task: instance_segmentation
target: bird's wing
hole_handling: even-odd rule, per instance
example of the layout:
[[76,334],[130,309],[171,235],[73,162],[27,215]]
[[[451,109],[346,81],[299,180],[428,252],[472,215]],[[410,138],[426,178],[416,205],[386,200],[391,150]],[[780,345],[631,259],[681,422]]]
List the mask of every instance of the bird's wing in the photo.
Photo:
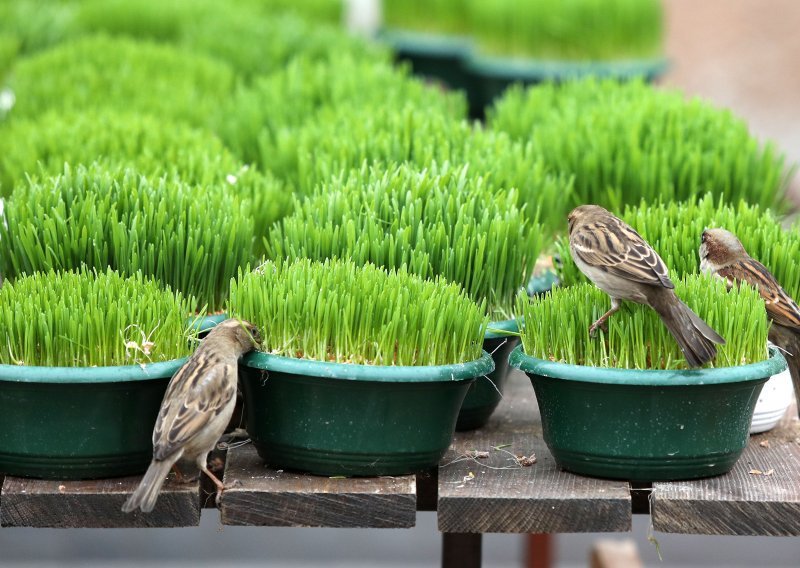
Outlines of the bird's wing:
[[746,258],[717,270],[717,274],[726,280],[730,286],[737,282],[745,282],[758,288],[760,295],[764,299],[767,311],[770,317],[776,322],[787,327],[800,328],[800,309],[793,299],[788,295],[775,278],[764,265],[752,258]]
[[236,372],[236,367],[213,355],[205,353],[203,357],[198,352],[178,371],[171,381],[165,394],[153,433],[154,459],[164,459],[182,447],[203,429],[210,420],[221,412],[236,394],[236,380],[229,375]]
[[573,252],[585,263],[619,277],[639,283],[662,286],[666,288],[674,288],[674,283],[670,280],[666,265],[657,253],[635,230],[618,219],[614,218],[609,220],[601,220],[588,223],[570,235],[570,244]]

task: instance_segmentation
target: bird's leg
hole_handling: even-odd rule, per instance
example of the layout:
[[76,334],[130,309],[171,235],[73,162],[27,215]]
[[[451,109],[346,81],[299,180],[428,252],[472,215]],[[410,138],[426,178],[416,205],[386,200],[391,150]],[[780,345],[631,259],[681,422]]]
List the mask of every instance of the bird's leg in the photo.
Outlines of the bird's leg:
[[600,328],[604,331],[607,331],[607,327],[606,323],[609,317],[621,308],[621,301],[615,298],[611,298],[611,308],[589,327],[589,333],[592,338],[595,335],[598,328]]
[[223,492],[228,488],[238,485],[238,480],[235,480],[227,487],[216,477],[204,463],[202,464],[198,463],[200,470],[207,475],[210,480],[214,483],[217,488],[216,498],[218,502]]

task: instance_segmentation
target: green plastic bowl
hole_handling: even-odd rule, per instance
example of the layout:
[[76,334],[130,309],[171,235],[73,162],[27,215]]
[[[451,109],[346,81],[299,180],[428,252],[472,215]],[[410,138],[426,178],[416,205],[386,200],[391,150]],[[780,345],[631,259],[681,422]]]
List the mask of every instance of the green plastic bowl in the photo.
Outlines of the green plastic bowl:
[[90,479],[138,474],[146,469],[152,457],[152,431],[169,380],[187,359],[144,365],[79,368],[0,365],[0,472],[10,475],[51,479]]
[[244,395],[248,432],[260,456],[272,467],[304,471],[325,476],[339,475],[350,476],[401,475],[436,467],[451,443],[458,412],[468,388],[476,378],[491,372],[495,366],[487,352],[478,360],[462,364],[442,366],[373,366],[310,361],[254,352],[244,357],[240,365],[240,376]]
[[678,371],[649,371],[587,367],[546,361],[525,355],[520,345],[511,353],[510,364],[526,373],[533,384],[541,415],[544,440],[560,467],[582,475],[637,481],[661,481],[700,478],[726,473],[733,467],[747,443],[753,411],[762,387],[768,378],[786,368],[785,358],[776,350],[771,348],[769,359],[758,363],[736,367]]
[[397,59],[410,62],[413,73],[441,82],[451,89],[466,89],[468,77],[463,68],[463,62],[470,56],[472,49],[472,42],[468,37],[450,35],[425,33],[398,29],[385,29],[379,33],[378,38],[383,42],[390,46]]
[[455,430],[462,431],[472,430],[485,425],[502,399],[505,383],[510,371],[508,361],[509,355],[519,342],[519,336],[505,334],[503,331],[518,332],[518,326],[515,319],[489,323],[484,340],[483,349],[490,354],[494,362],[494,371],[484,376],[479,376],[475,382],[470,386],[459,413]]
[[648,81],[653,81],[663,74],[668,68],[667,60],[662,58],[633,60],[582,62],[509,58],[480,55],[467,57],[463,63],[464,72],[468,78],[468,96],[471,108],[475,106],[489,107],[511,84],[533,85],[548,81],[560,82],[590,76],[623,80],[641,77]]

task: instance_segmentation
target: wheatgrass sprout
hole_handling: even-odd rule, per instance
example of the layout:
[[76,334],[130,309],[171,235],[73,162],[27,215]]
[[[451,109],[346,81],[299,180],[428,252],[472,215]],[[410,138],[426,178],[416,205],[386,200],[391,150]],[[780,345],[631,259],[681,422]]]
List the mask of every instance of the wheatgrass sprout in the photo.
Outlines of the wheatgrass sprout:
[[429,33],[468,36],[471,32],[467,8],[468,0],[384,0],[382,4],[385,28],[398,29]]
[[[736,206],[728,204],[708,194],[702,198],[666,204],[651,204],[644,202],[637,206],[627,206],[621,217],[635,229],[652,245],[668,266],[673,277],[678,278],[699,272],[699,249],[703,230],[707,228],[724,228],[733,232],[739,237],[749,254],[767,266],[790,295],[796,298],[800,297],[800,265],[797,261],[800,257],[800,226],[784,230],[780,220],[769,210],[740,201]],[[556,246],[561,258],[560,279],[563,285],[572,285],[585,280],[570,255],[568,242],[565,236],[558,241]]]
[[102,108],[149,113],[156,117],[182,120],[195,125],[205,125],[211,115],[233,91],[234,75],[229,66],[213,58],[180,50],[175,47],[130,39],[98,36],[75,39],[18,61],[10,83],[16,97],[16,104],[9,117],[35,117],[48,110],[59,111],[82,110]]
[[741,199],[766,207],[780,204],[791,173],[784,166],[784,159],[771,143],[761,144],[750,133],[745,122],[731,114],[698,99],[686,100],[680,92],[656,89],[638,80],[624,82],[590,79],[566,82],[560,85],[546,84],[527,89],[511,88],[489,113],[488,123],[493,128],[507,132],[516,139],[530,141],[549,169],[575,177],[574,203],[596,203],[615,210],[642,200],[650,202],[682,200],[712,192],[733,203]]
[[316,23],[343,24],[345,15],[345,6],[346,0],[252,0],[253,4],[258,5],[265,14],[284,13],[291,14]]
[[0,364],[16,365],[81,367],[127,365],[173,360],[190,354],[194,332],[186,328],[186,322],[194,302],[137,273],[127,279],[110,270],[97,272],[90,271],[68,272],[40,272],[5,283],[0,290]]
[[483,337],[488,324],[484,305],[476,305],[458,285],[446,282],[442,279],[425,280],[402,269],[386,271],[371,264],[360,266],[347,260],[327,260],[323,263],[301,258],[291,262],[266,262],[253,272],[241,272],[236,280],[232,281],[228,313],[254,323],[262,330],[264,351],[283,356],[344,363],[383,365],[445,365],[477,360],[481,355]]
[[20,53],[26,55],[55,44],[68,37],[72,22],[72,7],[70,3],[35,0],[7,0],[0,2],[0,35],[8,35],[13,37],[18,41]]
[[490,194],[516,188],[517,204],[531,223],[538,222],[546,235],[551,235],[562,228],[564,220],[571,206],[572,182],[570,176],[550,173],[529,144],[513,140],[505,133],[488,130],[465,120],[428,112],[421,108],[405,107],[399,109],[385,108],[335,109],[320,113],[320,119],[295,130],[283,130],[274,145],[265,150],[263,160],[275,174],[283,179],[300,194],[310,194],[319,186],[365,163],[386,168],[393,164],[408,164],[422,170],[434,163],[448,163],[455,167],[466,167],[466,176],[480,180],[482,189]]
[[660,0],[512,0],[465,0],[465,9],[479,51],[486,54],[547,60],[567,60],[596,61],[647,58],[659,55],[662,47],[663,25],[663,12]]
[[23,275],[41,271],[76,269],[82,267],[102,269],[109,267],[125,275],[141,272],[198,301],[196,310],[205,306],[212,312],[219,310],[227,297],[228,283],[240,267],[251,261],[253,222],[245,206],[228,192],[210,187],[191,186],[174,177],[148,178],[137,175],[133,170],[107,170],[98,164],[87,167],[65,168],[63,174],[18,186],[4,205],[5,223],[0,224],[0,267],[5,278],[12,281]]
[[348,259],[359,265],[370,263],[389,269],[405,267],[411,272],[425,278],[442,277],[461,286],[473,300],[486,303],[493,316],[510,313],[517,290],[524,285],[543,246],[544,236],[535,221],[529,221],[518,206],[515,190],[494,193],[483,190],[482,179],[468,176],[467,169],[444,166],[439,169],[419,171],[408,164],[387,168],[363,168],[333,179],[316,194],[297,202],[294,213],[274,227],[265,246],[269,257],[275,259],[308,258],[321,261],[328,258]]
[[[523,318],[521,336],[525,353],[541,359],[586,366],[637,369],[684,369],[688,367],[679,347],[654,310],[644,305],[626,302],[623,309],[609,319],[607,332],[599,330],[594,338],[589,336],[588,327],[609,308],[609,297],[589,282],[569,287],[557,288],[543,296],[530,298],[521,293],[517,299],[517,313]],[[717,355],[708,366],[721,367],[736,366],[766,360],[769,323],[765,316],[765,306],[757,290],[748,286],[735,287],[728,291],[724,281],[705,275],[691,275],[675,282],[675,291],[679,297],[726,340],[726,344],[719,346]]]
[[69,113],[48,112],[34,119],[14,120],[0,127],[0,195],[9,196],[16,184],[25,184],[29,176],[40,177],[62,173],[65,164],[90,164],[98,160],[110,169],[129,167],[148,177],[174,175],[190,185],[225,188],[242,200],[248,202],[248,210],[254,220],[258,244],[272,224],[290,211],[291,196],[273,176],[259,172],[257,168],[246,166],[227,149],[218,137],[209,132],[179,122],[130,113],[101,110]]
[[424,110],[427,115],[452,117],[460,119],[466,117],[466,104],[463,94],[442,92],[411,76],[407,68],[394,66],[386,55],[381,52],[369,58],[347,52],[333,54],[324,59],[308,56],[297,57],[283,69],[258,80],[252,85],[240,88],[227,104],[220,109],[215,118],[215,128],[227,145],[248,163],[256,163],[280,173],[281,164],[275,155],[280,145],[292,142],[294,132],[306,125],[318,124],[340,113],[352,112],[356,109],[375,110],[383,108],[401,108],[408,106]]

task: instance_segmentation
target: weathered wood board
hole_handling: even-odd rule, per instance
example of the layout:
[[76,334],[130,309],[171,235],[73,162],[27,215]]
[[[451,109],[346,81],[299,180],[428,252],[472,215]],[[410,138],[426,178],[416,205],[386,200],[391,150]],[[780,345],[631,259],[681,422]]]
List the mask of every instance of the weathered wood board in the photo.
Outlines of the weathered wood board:
[[227,488],[219,500],[222,523],[228,525],[312,527],[406,528],[414,527],[416,518],[416,482],[414,476],[359,478],[331,478],[272,469],[265,465],[251,444],[228,450],[224,482]]
[[[538,409],[530,381],[521,373],[513,370],[506,386],[504,398],[487,425],[472,432],[457,433],[453,444],[440,465],[438,487],[438,522],[440,531],[461,533],[496,532],[529,533],[593,532],[630,531],[632,519],[631,495],[628,482],[602,480],[579,476],[560,470],[543,441]],[[531,465],[521,465],[515,456],[531,457],[534,453],[537,461]]]
[[198,481],[182,484],[168,480],[163,487],[155,508],[151,513],[122,513],[121,506],[138,484],[141,476],[85,481],[57,481],[30,479],[7,476],[3,482],[0,503],[0,522],[2,526],[25,527],[80,528],[181,527],[198,525],[200,518],[200,494]]

